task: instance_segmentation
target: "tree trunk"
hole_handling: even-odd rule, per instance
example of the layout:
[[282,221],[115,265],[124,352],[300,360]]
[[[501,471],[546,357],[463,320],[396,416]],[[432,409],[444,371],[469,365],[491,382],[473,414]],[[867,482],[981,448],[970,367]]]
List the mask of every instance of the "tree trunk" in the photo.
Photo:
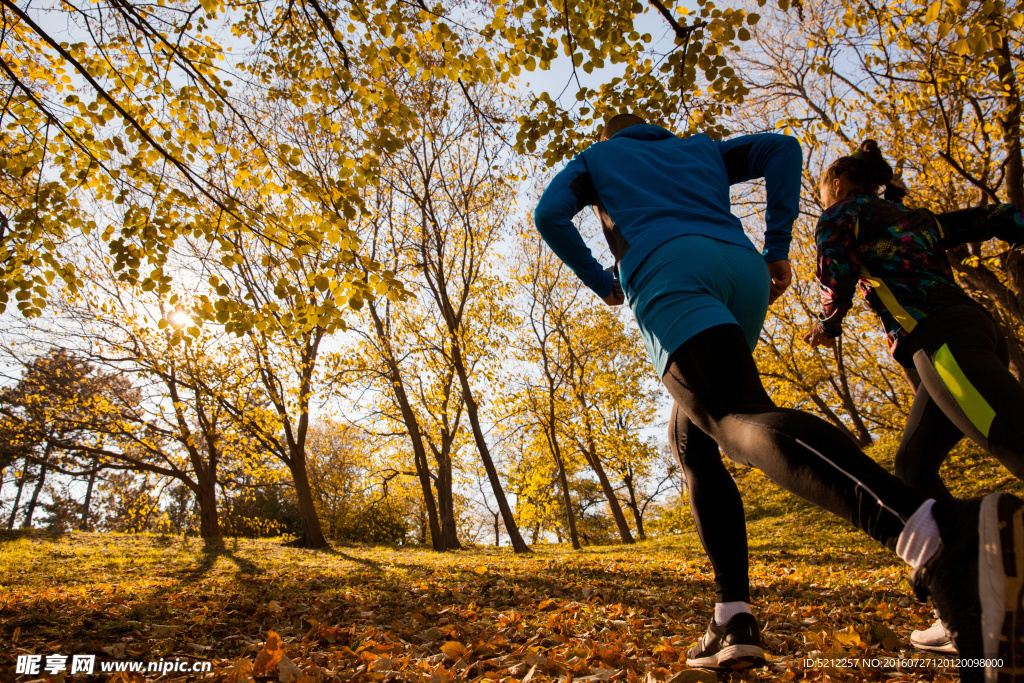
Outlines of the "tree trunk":
[[1005,94],[1003,115],[1000,120],[1006,157],[1005,166],[1006,171],[1005,182],[1009,201],[1020,210],[1024,210],[1024,160],[1021,153],[1021,117],[1022,111],[1018,84],[1013,66],[1013,57],[1008,42],[1008,38],[1004,32],[999,52],[1000,54],[997,70]]
[[646,535],[644,529],[642,515],[636,497],[632,474],[623,478],[629,497],[628,507],[632,510],[637,530],[637,535],[641,541],[646,541]]
[[[426,455],[420,440],[418,449],[416,445],[419,435],[417,426],[415,436],[409,434],[413,442],[414,460],[426,512],[423,543],[427,542],[425,538],[428,530],[432,549],[436,551],[444,551],[444,547],[437,506],[431,485]],[[407,422],[407,431],[409,426]]]
[[[562,458],[562,452],[561,447],[558,443],[558,433],[555,426],[557,422],[555,418],[555,398],[554,385],[550,374],[548,374],[548,423],[545,427],[545,435],[548,440],[548,446],[555,461],[555,465],[558,469],[558,482],[562,488],[562,504],[565,509],[565,522],[569,530],[569,539],[572,543],[572,550],[580,550],[580,536],[575,525],[575,512],[572,508],[572,497],[569,491],[569,484],[568,477],[565,473],[565,462]],[[547,369],[547,355],[545,355],[545,369]],[[561,535],[559,535],[558,543],[562,542]]]
[[495,541],[495,548],[500,547],[500,527],[499,522],[500,518],[499,513],[494,512],[496,513],[492,513],[493,517],[493,521]]
[[21,528],[30,528],[32,525],[32,520],[37,503],[39,494],[45,482],[46,475],[48,471],[48,462],[52,449],[51,443],[48,439],[40,469],[37,482],[27,508],[25,518]]
[[304,548],[316,549],[328,547],[328,543],[323,534],[318,514],[315,507],[307,473],[304,453],[297,453],[293,451],[290,469],[295,485],[299,513],[303,529],[303,534],[293,545]]
[[386,355],[382,354],[384,360],[388,367],[392,390],[399,407],[413,449],[414,459],[429,526],[432,548],[437,551],[445,550],[444,538],[438,518],[438,511],[431,486],[428,461],[418,421],[409,401],[401,372],[388,344],[388,337],[375,304],[370,302],[369,311],[374,322],[374,329],[379,342],[385,346]]
[[477,406],[470,387],[466,370],[457,341],[453,332],[451,342],[452,360],[458,374],[464,400],[477,448],[484,466],[514,552],[519,553],[527,553],[531,551],[521,537],[515,520],[504,493],[479,421]]
[[92,470],[89,477],[86,494],[83,504],[82,517],[79,531],[91,531],[90,516],[92,497],[96,479],[98,475],[98,456],[93,458],[92,463]]
[[200,482],[200,491],[196,497],[200,514],[200,536],[205,539],[216,539],[221,537],[215,486],[210,482]]
[[621,542],[625,544],[634,544],[635,540],[629,528],[618,500],[601,462],[596,450],[596,445],[590,435],[590,429],[588,425],[588,447],[579,449],[588,463],[597,475],[605,496],[607,500],[618,530]]
[[556,442],[552,437],[552,442],[560,485],[562,490],[563,503],[565,508],[567,524],[572,545],[575,550],[579,550],[581,547],[579,541],[576,524],[575,513],[572,503],[570,490],[564,465]]
[[441,550],[463,549],[458,539],[452,484],[451,464],[450,457],[445,453],[438,461],[438,474],[436,482],[439,506],[441,534]]
[[[1001,42],[998,74],[1004,89],[1004,111],[1001,121],[1006,158],[1005,165],[1006,172],[1005,183],[1008,199],[1019,211],[1024,211],[1024,160],[1020,141],[1022,109],[1019,86],[1007,37],[1005,32]],[[1024,310],[1024,258],[1017,250],[1013,250],[1004,259],[1004,266],[1019,307]]]
[[7,529],[11,531],[14,527],[22,493],[28,474],[29,461],[25,460],[24,465],[18,485],[15,499],[13,503],[11,513],[8,522]]

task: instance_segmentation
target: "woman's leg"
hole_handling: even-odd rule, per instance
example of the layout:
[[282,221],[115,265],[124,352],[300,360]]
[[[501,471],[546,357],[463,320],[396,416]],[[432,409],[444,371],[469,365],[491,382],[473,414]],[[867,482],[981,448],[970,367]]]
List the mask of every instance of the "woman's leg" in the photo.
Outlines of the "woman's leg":
[[923,383],[918,389],[895,458],[895,475],[925,497],[939,499],[953,498],[939,475],[940,467],[950,451],[963,436],[962,431],[950,420],[939,406],[931,397]]
[[941,311],[922,322],[912,338],[915,347],[914,360],[924,386],[933,400],[961,431],[992,454],[1017,477],[1024,479],[1024,388],[1008,370],[1005,339],[994,321],[982,311],[972,306],[957,306]]

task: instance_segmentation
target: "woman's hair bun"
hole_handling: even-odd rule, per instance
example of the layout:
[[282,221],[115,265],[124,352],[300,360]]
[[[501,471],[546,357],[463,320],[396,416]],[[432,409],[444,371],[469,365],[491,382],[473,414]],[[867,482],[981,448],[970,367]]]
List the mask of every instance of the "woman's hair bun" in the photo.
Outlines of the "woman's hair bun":
[[883,157],[877,142],[872,139],[865,139],[853,156],[862,161],[864,169],[864,180],[875,186],[886,185],[892,180],[893,171],[890,165]]
[[867,190],[876,194],[879,187],[889,184],[893,177],[893,170],[882,154],[876,141],[871,138],[863,141],[851,155],[839,157],[827,168],[823,177],[823,182],[830,182],[845,175],[853,185]]

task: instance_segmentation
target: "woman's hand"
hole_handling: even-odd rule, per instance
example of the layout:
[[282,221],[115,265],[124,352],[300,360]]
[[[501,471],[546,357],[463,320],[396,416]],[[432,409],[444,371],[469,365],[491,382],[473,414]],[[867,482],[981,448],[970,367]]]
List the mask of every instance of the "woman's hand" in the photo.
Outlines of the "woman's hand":
[[823,345],[829,348],[834,348],[836,340],[832,337],[828,336],[817,322],[813,322],[811,328],[807,331],[803,337],[804,341],[813,348]]

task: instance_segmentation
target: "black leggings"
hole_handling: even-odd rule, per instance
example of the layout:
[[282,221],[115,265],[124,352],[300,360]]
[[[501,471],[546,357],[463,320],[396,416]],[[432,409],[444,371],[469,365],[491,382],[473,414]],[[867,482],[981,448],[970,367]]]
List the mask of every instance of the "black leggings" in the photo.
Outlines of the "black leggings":
[[1008,371],[1008,352],[1005,338],[992,318],[980,308],[972,305],[958,305],[941,310],[924,319],[903,343],[911,355],[921,379],[895,461],[896,475],[923,495],[936,498],[952,497],[939,476],[939,469],[951,449],[965,435],[993,454],[1015,477],[1024,478],[1024,388]]
[[675,401],[670,426],[670,440],[685,472],[697,530],[715,571],[716,592],[718,601],[749,600],[746,536],[742,505],[737,487],[725,469],[715,441],[733,461],[756,468],[785,489],[849,521],[892,550],[905,523],[925,499],[869,458],[841,430],[810,414],[777,407],[765,392],[748,345],[738,324],[716,326],[694,336],[671,355],[663,381]]

